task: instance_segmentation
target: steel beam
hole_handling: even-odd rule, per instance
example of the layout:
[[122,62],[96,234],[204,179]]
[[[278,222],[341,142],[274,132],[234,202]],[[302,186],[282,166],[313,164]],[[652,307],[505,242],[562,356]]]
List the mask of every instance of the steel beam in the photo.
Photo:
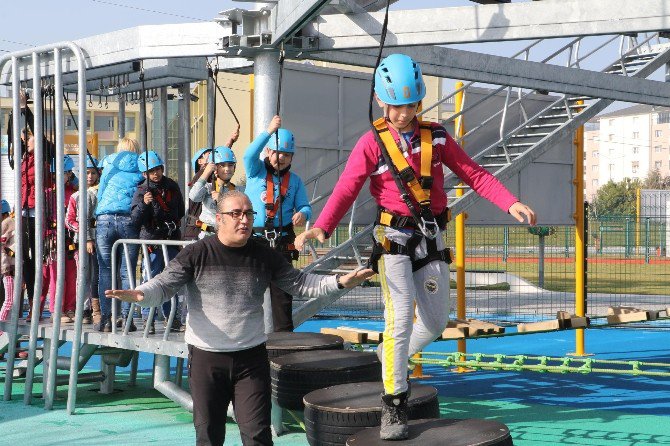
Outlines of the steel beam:
[[[388,33],[386,47],[519,40],[658,31],[670,29],[670,6],[666,0],[645,0],[643,8],[638,0],[561,0],[557,1],[546,1],[391,11],[389,17]],[[302,30],[303,35],[318,37],[320,50],[364,48],[378,47],[383,16],[383,12],[343,15],[322,15]]]
[[[441,47],[430,47],[414,48],[403,48],[403,52],[421,64],[422,72],[427,75],[542,90],[559,93],[579,95],[653,105],[670,106],[670,85],[664,82],[642,79],[633,79],[622,76],[515,59]],[[376,60],[376,53],[371,50],[326,52],[304,56],[314,59],[360,66],[373,67]],[[670,59],[669,55],[664,55],[656,61],[659,68]],[[390,54],[396,50],[385,50],[385,54]]]
[[272,9],[272,13],[275,25],[272,34],[271,44],[276,45],[287,37],[289,37],[300,29],[311,19],[315,16],[325,7],[329,4],[330,0],[282,0]]

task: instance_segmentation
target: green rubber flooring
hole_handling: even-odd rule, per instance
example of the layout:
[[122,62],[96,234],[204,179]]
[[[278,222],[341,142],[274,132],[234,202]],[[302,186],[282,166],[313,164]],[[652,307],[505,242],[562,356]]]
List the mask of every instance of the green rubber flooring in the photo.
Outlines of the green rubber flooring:
[[[117,389],[113,395],[99,395],[94,384],[81,385],[78,394],[76,415],[66,415],[65,390],[59,391],[52,411],[44,411],[42,398],[37,396],[41,391],[41,384],[36,384],[33,405],[27,407],[23,402],[23,379],[16,380],[11,401],[0,403],[0,419],[1,445],[76,445],[85,444],[108,445],[140,445],[149,444],[178,445],[195,444],[191,414],[165,398],[151,387],[150,374],[138,375],[137,387],[127,387],[127,376],[117,373]],[[516,446],[577,445],[629,446],[647,445],[670,445],[670,420],[665,416],[633,414],[609,410],[580,409],[542,404],[524,404],[507,401],[440,397],[441,416],[447,418],[482,418],[500,421],[509,427]],[[305,435],[296,421],[288,413],[285,422],[290,432],[275,439],[276,445],[307,445]],[[235,424],[228,422],[226,445],[241,445],[239,433]],[[301,413],[297,411],[296,416],[301,418]]]

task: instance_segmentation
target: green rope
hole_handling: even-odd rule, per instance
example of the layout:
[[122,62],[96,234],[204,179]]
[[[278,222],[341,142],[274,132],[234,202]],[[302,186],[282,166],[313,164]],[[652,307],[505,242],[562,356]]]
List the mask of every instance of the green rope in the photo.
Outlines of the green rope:
[[[535,356],[519,355],[509,356],[502,354],[462,353],[446,353],[423,352],[421,358],[413,358],[411,362],[415,364],[436,365],[450,369],[454,367],[466,367],[474,370],[505,371],[533,371],[541,373],[578,373],[582,374],[599,373],[640,376],[670,377],[670,371],[660,371],[648,370],[648,368],[670,368],[670,364],[664,363],[647,363],[642,361],[604,360],[597,360],[590,358],[575,358],[569,357],[557,358],[545,356]],[[626,366],[620,368],[598,367],[600,365],[611,365]]]

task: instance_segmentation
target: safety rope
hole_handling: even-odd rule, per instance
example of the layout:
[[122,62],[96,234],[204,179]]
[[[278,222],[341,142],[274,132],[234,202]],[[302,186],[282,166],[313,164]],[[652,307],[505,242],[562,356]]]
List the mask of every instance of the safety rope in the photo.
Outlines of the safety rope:
[[[670,364],[635,360],[599,360],[591,358],[561,357],[516,355],[472,353],[451,352],[453,353],[422,352],[422,356],[410,360],[411,364],[436,365],[447,368],[464,367],[475,370],[500,371],[533,371],[541,373],[578,373],[582,374],[597,373],[640,376],[670,377]],[[647,370],[649,369],[667,369],[667,371]],[[606,366],[620,366],[615,368]],[[607,367],[598,367],[602,365]]]
[[[280,48],[278,61],[279,65],[279,74],[276,107],[276,115],[280,117],[281,105],[281,95],[283,79],[283,74],[285,55],[284,42],[282,41]],[[275,154],[277,167],[276,170],[277,182],[278,186],[281,185],[281,171],[279,163],[279,152],[280,147],[279,142],[279,128],[275,132],[276,150]],[[283,198],[280,190],[278,195],[279,226],[279,232],[278,236],[280,239],[283,235]],[[266,194],[270,194],[274,195],[274,186],[272,191],[266,191]],[[290,175],[290,172],[285,172],[284,175]]]
[[[79,132],[77,121],[74,116],[69,103],[68,98],[65,91],[63,96],[65,101],[66,106],[76,130]],[[87,156],[89,160],[96,170],[99,178],[101,176],[101,172],[99,167],[92,156],[87,147],[86,150]]]

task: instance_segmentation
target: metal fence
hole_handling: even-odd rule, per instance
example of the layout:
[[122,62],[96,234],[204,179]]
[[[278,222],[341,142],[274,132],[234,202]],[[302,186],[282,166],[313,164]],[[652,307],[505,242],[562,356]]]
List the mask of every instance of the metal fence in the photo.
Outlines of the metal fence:
[[[519,322],[555,318],[557,311],[575,311],[575,228],[571,226],[557,226],[549,228],[545,236],[532,235],[526,226],[466,226],[466,303],[468,316],[503,322]],[[632,306],[645,309],[664,309],[670,306],[670,251],[666,246],[668,225],[659,218],[630,216],[608,216],[589,220],[587,245],[587,316],[606,316],[608,306]],[[358,287],[318,314],[321,317],[383,318],[383,304],[377,278],[373,277],[367,287]],[[454,225],[449,225],[446,235],[447,246],[455,246]],[[455,272],[452,266],[451,304],[455,306]]]

